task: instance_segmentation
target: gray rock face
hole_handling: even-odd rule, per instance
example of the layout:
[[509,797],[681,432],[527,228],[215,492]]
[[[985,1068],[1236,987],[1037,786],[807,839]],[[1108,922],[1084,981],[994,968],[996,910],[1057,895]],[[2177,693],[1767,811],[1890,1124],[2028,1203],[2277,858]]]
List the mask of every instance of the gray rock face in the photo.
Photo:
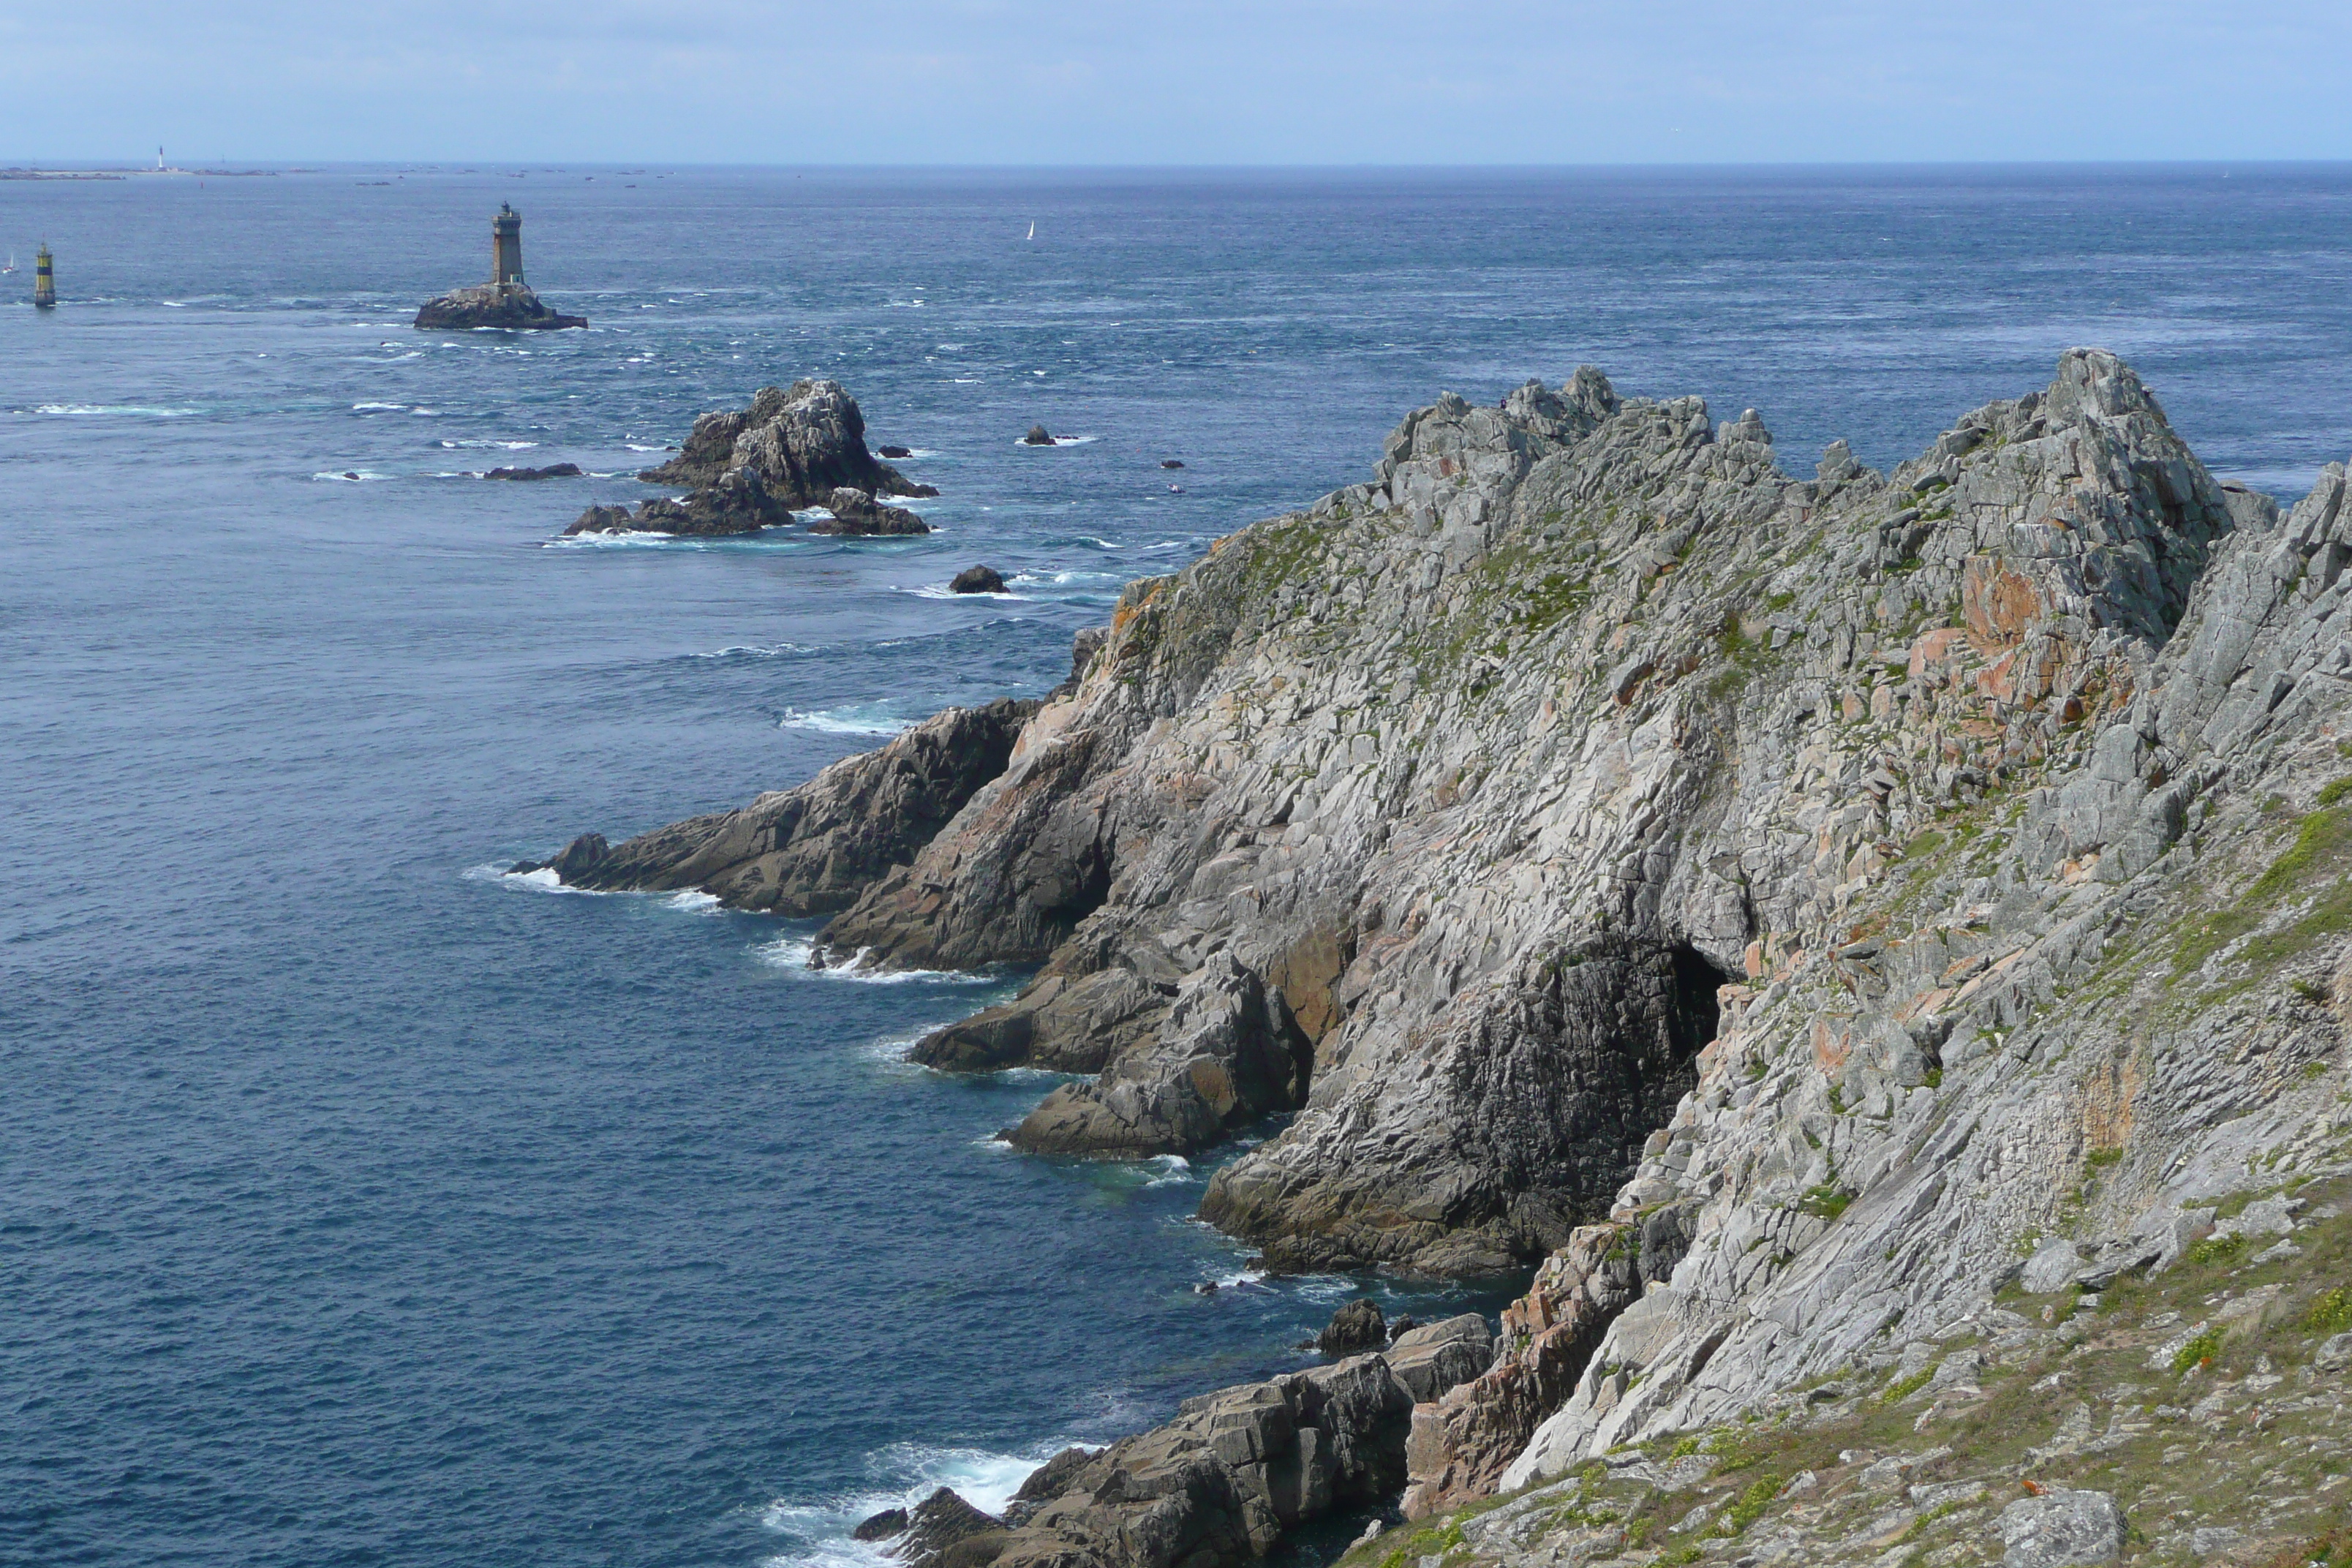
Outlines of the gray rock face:
[[532,289],[520,282],[465,286],[427,301],[419,310],[413,322],[416,328],[451,330],[484,328],[509,330],[557,330],[589,326],[585,317],[560,314],[543,304]]
[[2054,1489],[2042,1495],[2020,1499],[2002,1509],[1997,1526],[2004,1549],[2003,1568],[2084,1568],[2120,1561],[2126,1539],[2125,1516],[2109,1495],[2101,1491]]
[[1036,704],[1003,700],[975,709],[950,709],[896,738],[878,751],[843,760],[795,789],[765,793],[741,809],[688,819],[611,847],[600,834],[583,835],[547,865],[567,885],[601,890],[673,890],[699,888],[732,907],[803,918],[845,908],[873,879],[909,861],[926,841],[1009,763],[1020,729]]

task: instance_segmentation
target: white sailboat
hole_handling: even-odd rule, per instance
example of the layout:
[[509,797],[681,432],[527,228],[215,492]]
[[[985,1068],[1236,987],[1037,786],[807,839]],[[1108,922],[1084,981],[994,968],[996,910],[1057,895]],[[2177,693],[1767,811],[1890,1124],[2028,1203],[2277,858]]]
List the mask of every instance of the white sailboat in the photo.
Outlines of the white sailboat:
[[10,251],[5,268],[0,268],[0,274],[6,274],[15,273],[17,269],[14,253]]
[[1034,218],[1030,224],[1027,236],[1027,239],[1033,241],[1035,237],[1035,226]]

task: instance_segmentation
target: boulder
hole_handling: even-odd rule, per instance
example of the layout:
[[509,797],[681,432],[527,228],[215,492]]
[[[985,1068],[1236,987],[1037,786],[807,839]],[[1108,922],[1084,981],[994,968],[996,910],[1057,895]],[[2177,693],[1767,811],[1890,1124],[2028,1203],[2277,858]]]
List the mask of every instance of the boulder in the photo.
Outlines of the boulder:
[[2120,1561],[2126,1535],[2124,1515],[2110,1495],[2100,1491],[2061,1489],[2017,1500],[2004,1508],[1998,1520],[1998,1531],[2004,1547],[2003,1568],[2085,1568]]
[[906,458],[912,455],[910,449],[903,446],[883,445],[876,448],[877,455],[883,458],[895,459]]
[[555,330],[588,327],[587,318],[558,313],[543,304],[529,287],[519,282],[463,287],[430,300],[417,312],[413,325],[425,329],[467,330],[483,328],[511,330]]
[[1400,1334],[1389,1347],[1385,1358],[1393,1375],[1408,1388],[1417,1405],[1427,1404],[1483,1373],[1494,1361],[1494,1334],[1484,1317],[1469,1312]]
[[1003,578],[992,569],[982,565],[975,565],[961,572],[950,583],[950,591],[957,594],[1003,594],[1008,591]]
[[1049,447],[1056,444],[1055,440],[1041,423],[1033,426],[1023,438],[1023,444],[1039,447]]
[[845,536],[906,536],[929,534],[929,526],[909,510],[877,503],[871,493],[845,486],[832,490],[824,502],[830,515],[810,524],[810,533]]
[[1360,1299],[1339,1307],[1315,1342],[1318,1352],[1337,1358],[1383,1347],[1389,1337],[1381,1309],[1370,1299]]
[[2078,1249],[2072,1240],[2059,1238],[2043,1242],[2023,1266],[2021,1281],[2023,1289],[2032,1294],[2049,1294],[2063,1289],[2074,1279],[2081,1264]]
[[1181,469],[1187,466],[1181,460],[1171,458],[1160,460],[1160,467],[1164,469]]

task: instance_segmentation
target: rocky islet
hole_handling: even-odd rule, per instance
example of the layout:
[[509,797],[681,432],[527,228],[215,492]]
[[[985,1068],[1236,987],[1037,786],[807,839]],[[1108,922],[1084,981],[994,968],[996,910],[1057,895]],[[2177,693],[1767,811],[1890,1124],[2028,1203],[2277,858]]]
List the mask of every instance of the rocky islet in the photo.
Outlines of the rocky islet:
[[[1888,475],[1834,444],[1808,480],[1788,476],[1755,413],[1716,425],[1699,399],[1623,399],[1597,370],[1480,408],[1450,396],[1404,420],[1370,481],[1224,539],[1184,572],[1136,583],[1055,694],[994,724],[1004,748],[905,796],[906,822],[866,826],[837,864],[789,815],[839,797],[859,758],[753,806],[577,858],[609,886],[700,886],[743,908],[778,908],[822,883],[829,953],[878,967],[1040,966],[1019,997],[924,1040],[917,1058],[952,1070],[1034,1065],[1097,1075],[1057,1090],[1010,1135],[1024,1149],[1110,1157],[1201,1151],[1275,1110],[1293,1121],[1217,1173],[1202,1212],[1284,1268],[1469,1275],[1540,1264],[1491,1352],[1396,1402],[1359,1359],[1208,1399],[1000,1534],[993,1558],[1201,1567],[1258,1556],[1318,1496],[1440,1515],[1509,1493],[1549,1499],[1540,1531],[1515,1503],[1433,1547],[1440,1561],[1648,1561],[1738,1548],[1759,1520],[1816,1507],[1796,1476],[1709,1501],[1710,1520],[1653,1538],[1608,1489],[1629,1447],[1666,1483],[1744,1423],[1799,1442],[1824,1418],[1811,1391],[1918,1378],[1952,1412],[2038,1340],[2004,1341],[2002,1293],[2156,1290],[2219,1241],[2252,1268],[2288,1262],[2303,1195],[2352,1171],[2342,1023],[2352,984],[2352,745],[2342,467],[2290,510],[2211,479],[2127,366],[2098,351],[2070,351],[2048,388],[1979,409]],[[1945,1563],[2105,1549],[2095,1503],[2055,1523],[1983,1510]],[[2339,1422],[2342,1368],[2282,1340],[2310,1377],[2297,1419]],[[1822,1513],[1765,1561],[1818,1560]],[[1811,1486],[1872,1488],[1877,1458]],[[2269,1299],[2312,1311],[2313,1280]]]
[[836,381],[805,378],[788,388],[762,387],[746,408],[700,416],[676,456],[637,476],[646,483],[687,487],[683,495],[651,499],[635,506],[592,505],[564,532],[571,534],[635,531],[705,537],[749,534],[792,523],[798,510],[823,508],[829,513],[810,531],[839,534],[923,534],[930,531],[917,515],[881,499],[936,497],[936,489],[911,481],[866,448],[863,416],[854,397]]

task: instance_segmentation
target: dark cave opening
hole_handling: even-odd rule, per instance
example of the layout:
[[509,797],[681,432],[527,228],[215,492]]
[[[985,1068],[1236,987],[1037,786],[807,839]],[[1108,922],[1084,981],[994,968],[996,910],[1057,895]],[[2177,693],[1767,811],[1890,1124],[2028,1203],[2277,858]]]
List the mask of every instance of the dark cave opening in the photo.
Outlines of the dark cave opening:
[[1687,1061],[1715,1038],[1720,1026],[1720,1012],[1716,990],[1733,979],[1685,941],[1670,948],[1675,1005],[1668,1026],[1677,1061]]

